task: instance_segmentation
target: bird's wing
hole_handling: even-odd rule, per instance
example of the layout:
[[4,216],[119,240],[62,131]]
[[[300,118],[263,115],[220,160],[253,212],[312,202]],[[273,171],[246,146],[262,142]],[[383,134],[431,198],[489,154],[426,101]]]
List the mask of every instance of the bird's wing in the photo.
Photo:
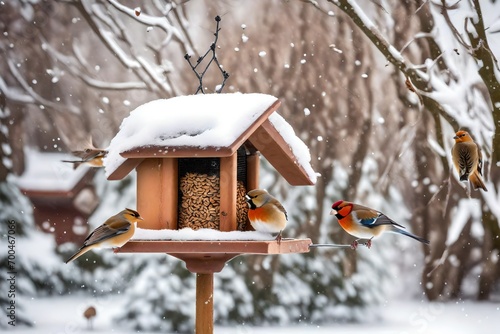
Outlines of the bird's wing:
[[132,224],[124,218],[117,221],[110,223],[107,222],[100,226],[95,229],[87,238],[84,242],[84,246],[89,246],[101,242],[117,235],[123,234],[129,230]]
[[370,227],[370,228],[374,227],[378,225],[377,221],[379,217],[379,213],[373,210],[364,210],[360,209],[362,210],[357,210],[356,209],[355,214],[360,224],[366,227]]
[[403,229],[405,229],[405,227],[397,223],[385,215],[384,214],[380,214],[380,215],[377,219],[374,225],[376,226],[381,225],[393,225]]
[[405,228],[405,227],[397,223],[388,217],[384,214],[380,212],[357,204],[354,208],[355,209],[355,213],[361,224],[364,226],[372,228],[382,225],[393,225],[397,226],[401,228]]
[[104,156],[107,152],[106,150],[90,148],[88,148],[81,151],[73,151],[72,154],[82,159],[82,161],[88,161],[93,159],[99,156]]
[[477,143],[475,143],[477,147],[478,157],[478,159],[477,170],[480,175],[482,175],[482,171],[483,163],[482,153],[481,149]]
[[272,203],[281,211],[285,214],[286,219],[288,220],[287,213],[285,209],[279,201],[275,199],[272,199],[271,202]]

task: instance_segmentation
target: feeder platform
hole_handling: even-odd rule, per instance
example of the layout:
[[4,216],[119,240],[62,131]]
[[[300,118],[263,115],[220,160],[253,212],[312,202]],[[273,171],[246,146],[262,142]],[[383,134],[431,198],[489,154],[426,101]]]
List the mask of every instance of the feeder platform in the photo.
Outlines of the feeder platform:
[[165,253],[175,257],[184,261],[188,270],[194,273],[211,273],[220,272],[223,268],[226,262],[235,257],[240,255],[249,254],[272,255],[294,253],[305,253],[309,252],[309,247],[312,243],[310,239],[291,239],[283,238],[280,243],[274,240],[265,241],[255,240],[205,240],[201,241],[195,240],[184,241],[176,240],[131,240],[118,250],[119,253]]

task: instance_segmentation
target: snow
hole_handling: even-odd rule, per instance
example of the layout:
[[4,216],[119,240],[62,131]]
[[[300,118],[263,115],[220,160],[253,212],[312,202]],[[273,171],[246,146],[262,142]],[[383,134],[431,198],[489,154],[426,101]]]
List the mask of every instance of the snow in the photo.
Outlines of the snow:
[[153,230],[137,228],[135,233],[132,239],[135,240],[216,240],[274,240],[275,238],[271,234],[254,231],[233,231],[227,232],[211,229],[202,229],[194,230],[190,228],[185,228],[178,230],[171,230],[167,229],[161,230]]
[[390,45],[388,48],[388,50],[391,54],[398,62],[403,63],[404,63],[405,59],[404,58],[399,51],[398,51],[393,47],[395,46]]
[[72,164],[63,162],[60,160],[79,160],[73,156],[66,153],[55,153],[41,152],[26,148],[25,150],[26,168],[25,173],[16,179],[16,184],[22,189],[40,191],[70,191],[77,183],[88,171],[88,166],[82,165],[74,171]]
[[[51,234],[43,233],[30,233],[29,238],[16,238],[16,248],[22,250],[23,255],[27,259],[43,259],[43,266],[46,268],[58,268],[61,264],[60,259],[53,255],[55,247],[55,241]],[[36,263],[41,263],[40,261],[36,261]],[[34,244],[37,247],[33,247]]]
[[[234,93],[232,94],[206,94],[182,96],[166,99],[155,100],[144,104],[132,111],[128,117],[124,119],[116,136],[112,139],[104,163],[107,177],[114,172],[125,160],[119,153],[135,148],[152,145],[167,147],[194,147],[198,148],[215,147],[229,147],[238,139],[241,134],[278,99],[274,96],[263,94],[250,94]],[[304,167],[314,181],[315,174],[309,163],[311,159],[308,148],[295,134],[290,125],[280,116],[275,112],[268,118],[278,131],[288,143],[297,159],[298,163]]]
[[369,29],[375,29],[376,27],[371,19],[369,18],[368,17],[357,3],[355,0],[348,0],[347,2],[349,3],[355,12],[357,16],[361,19],[365,27]]
[[[449,228],[447,238],[446,245],[451,246],[457,241],[460,236],[462,231],[468,220],[472,218],[476,222],[480,222],[481,212],[480,204],[479,200],[472,199],[468,199],[459,201],[458,206],[454,210],[453,216],[455,217],[452,224]],[[479,232],[477,229],[473,229],[473,234],[479,236],[483,234],[482,229]],[[473,224],[474,227],[477,224]]]
[[[389,300],[376,308],[382,312],[379,320],[362,323],[338,323],[319,325],[308,323],[289,324],[278,327],[253,327],[243,324],[232,327],[215,326],[214,332],[222,334],[237,333],[269,334],[318,333],[365,333],[378,334],[401,333],[452,333],[456,334],[483,333],[491,333],[493,329],[497,328],[500,311],[499,304],[488,302],[459,301],[447,303],[436,303],[400,300]],[[28,313],[30,320],[36,325],[32,328],[16,326],[15,332],[19,334],[50,333],[93,333],[97,334],[112,333],[138,333],[134,330],[125,328],[115,321],[115,317],[127,303],[123,295],[104,296],[79,295],[48,298],[30,298],[19,300]],[[97,313],[93,330],[87,329],[87,321],[82,315],[84,310],[90,306],[95,306]],[[220,297],[216,291],[214,297],[214,306],[216,306]],[[214,285],[218,284],[220,274],[216,274]],[[139,331],[144,334],[151,334],[159,332]],[[193,299],[193,313],[195,307]]]
[[124,119],[117,134],[112,140],[108,149],[108,154],[104,161],[106,171],[106,175],[110,175],[124,160],[120,155],[124,151],[139,147],[148,145],[188,147],[229,147],[246,128],[269,108],[278,99],[272,96],[261,94],[236,94],[206,94],[181,96],[168,99],[161,99],[148,102],[134,109],[128,117]]
[[8,99],[22,103],[34,103],[35,100],[30,96],[25,94],[22,90],[16,87],[11,87],[6,83],[2,77],[0,77],[0,91],[2,91],[4,95],[5,94]]
[[115,35],[110,31],[102,29],[100,29],[100,35],[105,39],[107,43],[120,60],[124,63],[123,64],[129,68],[140,68],[140,64],[135,60],[130,57],[129,56],[118,44],[114,39]]
[[276,113],[270,114],[269,120],[287,143],[290,147],[294,156],[297,158],[297,163],[304,168],[310,180],[314,183],[316,182],[318,175],[312,168],[310,164],[311,158],[309,149],[303,141],[295,135],[295,133],[291,125],[286,122],[283,117]]

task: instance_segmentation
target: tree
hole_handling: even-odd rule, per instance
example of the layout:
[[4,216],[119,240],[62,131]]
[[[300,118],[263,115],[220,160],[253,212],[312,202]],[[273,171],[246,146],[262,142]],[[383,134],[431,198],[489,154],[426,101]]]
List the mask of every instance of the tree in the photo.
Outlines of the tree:
[[[374,15],[370,18],[356,2],[343,0],[329,2],[348,15],[363,33],[395,68],[394,80],[402,87],[407,87],[409,92],[400,95],[401,101],[411,108],[419,110],[423,123],[419,124],[414,142],[417,187],[411,205],[414,209],[413,223],[422,222],[427,235],[432,235],[432,248],[426,251],[426,269],[422,276],[428,298],[433,299],[460,296],[463,279],[478,267],[482,273],[476,296],[480,299],[487,299],[492,288],[499,278],[499,269],[494,264],[497,259],[500,216],[497,212],[499,178],[498,171],[500,144],[498,76],[499,66],[494,52],[490,47],[489,39],[494,38],[493,33],[487,31],[490,24],[483,16],[484,9],[494,10],[495,3],[474,1],[449,4],[444,0],[439,4],[427,1],[412,2],[408,1],[395,4],[389,9],[394,15],[394,32],[388,31],[384,36],[381,18],[390,15],[387,10],[374,2],[370,6]],[[470,128],[490,163],[485,169],[486,179],[489,179],[489,193],[472,193],[473,200],[468,198],[468,194],[450,173],[449,137],[461,127]],[[451,47],[443,37],[443,31],[437,32],[437,26],[456,38]],[[470,210],[461,211],[462,217],[456,216],[460,208],[474,201]],[[471,256],[475,248],[483,255],[479,261]],[[484,231],[484,235],[475,235],[471,230],[474,226]],[[480,75],[471,78],[471,67]],[[482,212],[480,216],[474,214],[474,206]],[[413,92],[419,97],[418,101],[409,97]],[[325,12],[315,1],[313,6]],[[442,190],[432,192],[437,184]],[[461,94],[455,94],[458,88]]]

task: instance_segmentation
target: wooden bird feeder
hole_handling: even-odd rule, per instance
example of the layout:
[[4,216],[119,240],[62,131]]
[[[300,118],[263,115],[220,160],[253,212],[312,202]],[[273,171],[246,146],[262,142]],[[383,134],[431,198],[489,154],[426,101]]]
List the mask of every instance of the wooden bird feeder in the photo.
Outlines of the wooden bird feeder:
[[[226,232],[251,230],[247,218],[246,192],[259,187],[260,155],[264,156],[273,167],[292,185],[314,185],[315,175],[309,163],[298,158],[297,148],[306,149],[305,144],[296,137],[290,125],[275,112],[281,104],[275,97],[262,94],[236,94],[194,95],[154,101],[138,108],[122,124],[120,131],[111,142],[105,164],[108,180],[121,180],[135,168],[137,175],[137,210],[145,220],[137,226],[142,229],[159,230],[167,229],[174,230],[186,227],[194,229],[210,228]],[[251,240],[145,240],[133,239],[121,248],[120,252],[166,253],[184,261],[188,270],[197,274],[196,333],[213,333],[213,274],[222,270],[225,263],[236,256],[246,254],[269,254],[302,253],[309,251],[310,239],[283,239],[280,244],[273,240],[263,241]],[[192,122],[186,121],[191,116]]]

